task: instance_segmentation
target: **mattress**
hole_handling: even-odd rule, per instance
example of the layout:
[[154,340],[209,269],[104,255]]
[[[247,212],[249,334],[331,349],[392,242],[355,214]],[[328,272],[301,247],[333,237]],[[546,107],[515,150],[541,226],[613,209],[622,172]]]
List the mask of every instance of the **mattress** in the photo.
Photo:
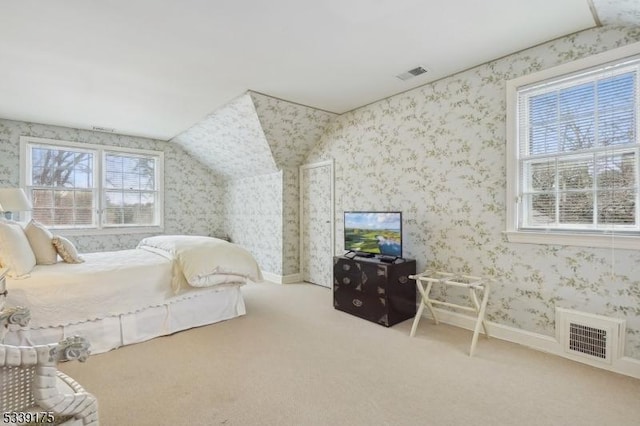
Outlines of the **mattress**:
[[179,331],[237,317],[246,313],[244,302],[240,288],[243,283],[234,283],[202,288],[196,288],[181,284],[179,292],[174,290],[177,276],[174,262],[153,252],[139,249],[83,254],[84,263],[76,264],[58,263],[54,265],[37,266],[26,279],[7,278],[8,295],[5,306],[24,306],[30,308],[31,320],[26,329],[11,329],[5,338],[6,344],[44,344],[53,343],[74,335],[86,337],[91,343],[92,353],[101,353],[121,346],[140,342]]

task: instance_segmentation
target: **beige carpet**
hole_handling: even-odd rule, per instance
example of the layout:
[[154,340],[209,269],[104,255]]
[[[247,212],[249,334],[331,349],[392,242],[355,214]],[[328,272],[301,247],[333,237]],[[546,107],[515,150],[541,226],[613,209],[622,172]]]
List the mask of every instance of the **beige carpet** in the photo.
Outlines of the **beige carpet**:
[[248,314],[240,318],[175,334],[91,357],[85,364],[65,363],[60,367],[98,397],[102,425],[484,425],[640,425],[640,381],[494,339],[488,340],[481,336],[474,358],[467,356],[472,332],[445,325],[436,326],[427,320],[421,322],[416,338],[408,338],[411,320],[388,329],[332,309],[330,290],[310,285],[289,285],[261,284],[244,287]]

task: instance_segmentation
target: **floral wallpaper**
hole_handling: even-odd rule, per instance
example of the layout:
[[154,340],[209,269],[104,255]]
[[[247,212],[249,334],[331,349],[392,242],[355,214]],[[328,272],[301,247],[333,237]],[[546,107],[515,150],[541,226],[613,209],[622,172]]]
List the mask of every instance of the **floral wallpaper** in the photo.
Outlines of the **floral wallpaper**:
[[[601,249],[564,246],[508,243],[502,234],[506,227],[505,171],[506,135],[506,80],[640,40],[640,28],[605,27],[585,31],[544,44],[437,81],[337,117],[305,161],[311,163],[333,158],[335,162],[335,211],[336,251],[343,252],[343,210],[402,210],[405,257],[417,259],[419,271],[429,267],[456,272],[493,276],[498,280],[492,290],[487,315],[491,321],[550,336],[555,335],[555,307],[559,306],[602,315],[625,318],[627,322],[625,354],[640,360],[640,250]],[[451,297],[464,297],[447,288]]]
[[[165,233],[170,234],[180,233],[184,234],[213,235],[223,232],[221,200],[223,194],[221,181],[214,173],[195,160],[178,146],[162,141],[53,126],[0,119],[0,186],[19,186],[19,159],[20,136],[29,136],[84,143],[163,151],[165,171],[164,181],[165,191]],[[69,236],[81,252],[93,252],[134,248],[140,240],[148,234],[110,234],[112,235]]]
[[249,92],[274,159],[277,165],[283,172],[283,256],[282,275],[291,275],[299,272],[299,201],[298,166],[303,164],[304,159],[310,150],[317,142],[329,124],[337,116],[335,114],[296,104],[254,92]]
[[226,234],[230,237],[231,241],[244,247],[253,254],[263,271],[283,275],[283,172],[277,172],[273,174],[249,177],[227,181],[224,186],[223,207],[223,214]]
[[268,143],[264,134],[251,98],[248,94],[244,94],[210,115],[184,132],[173,138],[170,142],[180,145],[193,156],[225,178],[230,179],[274,173],[277,168]]
[[282,275],[290,275],[299,273],[300,267],[299,242],[300,235],[299,218],[299,190],[298,168],[283,168],[283,191],[282,195],[283,203],[283,260]]
[[[291,275],[299,272],[298,242],[299,238],[299,209],[298,168],[310,149],[317,141],[335,114],[284,101],[254,92],[247,92],[174,138],[170,142],[180,146],[220,176],[224,181],[225,199],[229,201],[224,214],[222,234],[227,234],[254,254],[265,271],[280,275]],[[261,216],[270,225],[264,229],[253,229]],[[253,213],[245,211],[244,206],[252,206],[252,212],[261,212],[257,217],[252,217]],[[277,228],[273,228],[275,211],[280,215]],[[275,197],[268,202],[256,204],[258,200],[264,201],[266,196]],[[279,202],[277,210],[271,208]]]
[[269,144],[276,163],[279,167],[296,167],[302,164],[310,149],[317,142],[331,120],[337,116],[335,114],[278,99],[254,92],[249,92],[259,118],[263,130]]

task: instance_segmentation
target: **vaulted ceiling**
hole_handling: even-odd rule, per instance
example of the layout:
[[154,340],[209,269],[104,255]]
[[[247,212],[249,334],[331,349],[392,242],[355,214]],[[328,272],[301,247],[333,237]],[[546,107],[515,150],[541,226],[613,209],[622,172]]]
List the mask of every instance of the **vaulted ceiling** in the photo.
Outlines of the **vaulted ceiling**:
[[296,167],[301,165],[307,153],[322,134],[328,124],[335,114],[284,101],[254,92],[248,92],[211,114],[189,129],[170,141],[181,145],[185,150],[222,176],[228,179],[236,179],[244,177],[272,173],[286,167]]

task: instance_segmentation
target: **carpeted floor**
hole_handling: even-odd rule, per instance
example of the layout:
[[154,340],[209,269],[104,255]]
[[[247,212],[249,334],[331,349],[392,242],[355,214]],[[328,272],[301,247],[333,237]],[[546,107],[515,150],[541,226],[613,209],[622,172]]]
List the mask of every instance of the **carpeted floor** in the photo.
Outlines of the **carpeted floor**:
[[216,324],[190,330],[91,357],[86,363],[64,363],[60,368],[98,397],[102,425],[397,425],[617,425],[640,425],[640,380],[619,375],[499,340],[480,338],[474,358],[467,356],[472,332],[445,325],[434,326],[429,320],[422,321],[415,338],[409,338],[410,320],[388,329],[332,309],[331,290],[311,285],[279,285],[263,283],[243,287],[247,308],[247,316]]

